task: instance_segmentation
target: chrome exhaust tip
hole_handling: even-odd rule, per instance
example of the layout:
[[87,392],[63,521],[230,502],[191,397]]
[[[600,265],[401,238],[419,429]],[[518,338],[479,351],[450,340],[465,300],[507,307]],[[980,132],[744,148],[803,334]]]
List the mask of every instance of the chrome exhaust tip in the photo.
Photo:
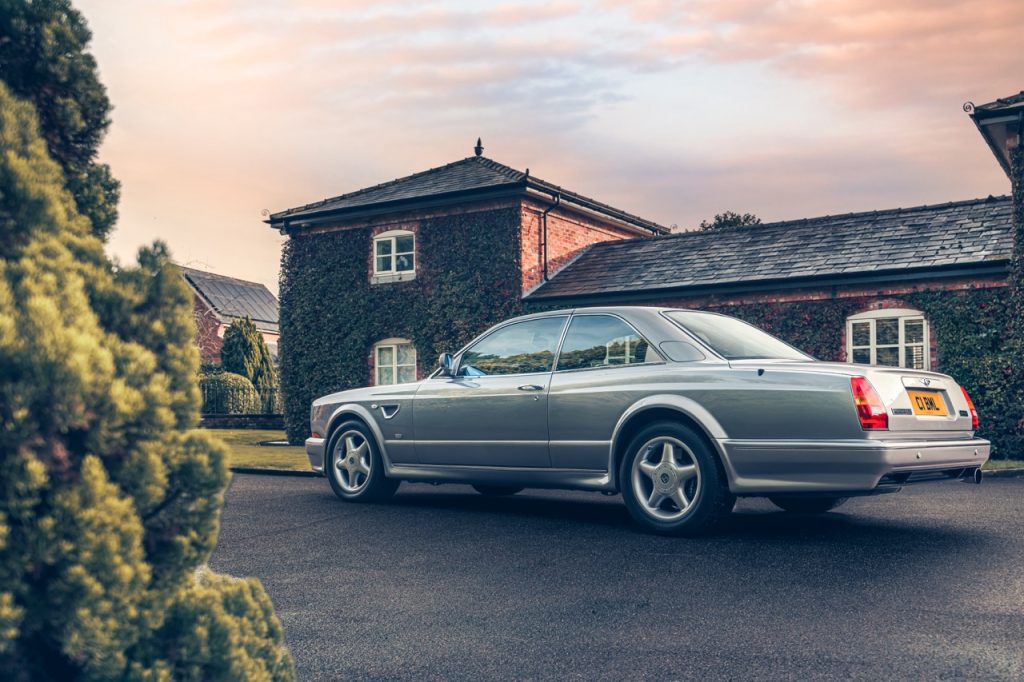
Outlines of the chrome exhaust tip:
[[981,467],[975,469],[973,475],[973,480],[975,484],[981,484],[984,476]]

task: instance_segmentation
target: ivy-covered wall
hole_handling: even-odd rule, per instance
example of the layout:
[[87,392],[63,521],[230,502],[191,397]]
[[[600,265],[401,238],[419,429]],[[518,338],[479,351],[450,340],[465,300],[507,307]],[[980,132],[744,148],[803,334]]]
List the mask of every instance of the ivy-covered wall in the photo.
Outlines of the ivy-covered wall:
[[[980,414],[981,424],[979,436],[992,440],[994,458],[1024,458],[1024,397],[1017,367],[1013,360],[1009,331],[1012,310],[1006,287],[951,290],[938,290],[885,297],[887,301],[900,300],[906,307],[922,311],[929,323],[937,361],[935,370],[951,375],[968,390]],[[845,326],[847,317],[867,309],[874,297],[858,297],[794,302],[707,306],[711,309],[749,321],[820,359],[845,360]]]
[[332,392],[371,384],[369,360],[373,344],[388,337],[406,337],[415,344],[420,375],[433,371],[439,352],[453,352],[494,323],[520,313],[520,208],[517,204],[511,207],[418,220],[416,278],[412,281],[370,284],[368,271],[372,226],[311,234],[293,234],[283,248],[280,295],[280,378],[288,440],[300,444],[308,435],[309,408],[313,399]]

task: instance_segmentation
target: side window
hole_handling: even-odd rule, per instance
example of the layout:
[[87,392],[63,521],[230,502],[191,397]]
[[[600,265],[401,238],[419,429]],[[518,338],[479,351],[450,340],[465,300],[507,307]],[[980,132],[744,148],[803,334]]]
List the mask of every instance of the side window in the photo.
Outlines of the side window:
[[557,369],[562,370],[616,366],[642,363],[661,359],[655,357],[648,344],[632,327],[620,319],[607,315],[579,315],[573,317],[559,357]]
[[458,374],[464,376],[502,375],[545,372],[551,371],[557,347],[566,319],[563,315],[532,320],[511,324],[487,336],[464,353],[460,363]]

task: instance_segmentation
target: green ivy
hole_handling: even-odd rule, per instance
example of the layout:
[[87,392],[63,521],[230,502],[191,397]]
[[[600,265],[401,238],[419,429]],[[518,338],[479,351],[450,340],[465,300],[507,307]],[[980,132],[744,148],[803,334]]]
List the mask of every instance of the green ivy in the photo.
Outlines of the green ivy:
[[299,443],[308,436],[310,403],[321,395],[371,384],[369,360],[373,344],[387,337],[405,337],[415,344],[420,375],[433,371],[440,352],[454,351],[494,323],[521,313],[519,253],[520,212],[517,206],[481,212],[419,220],[417,235],[416,280],[370,285],[371,229],[361,228],[314,234],[294,234],[283,248],[280,296],[280,376],[286,428],[290,442]]

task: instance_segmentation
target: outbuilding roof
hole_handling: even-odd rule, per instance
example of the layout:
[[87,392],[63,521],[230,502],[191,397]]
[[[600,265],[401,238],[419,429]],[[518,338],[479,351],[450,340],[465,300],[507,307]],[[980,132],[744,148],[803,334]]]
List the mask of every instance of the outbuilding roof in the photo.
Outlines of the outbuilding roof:
[[317,202],[271,214],[266,222],[276,229],[281,229],[326,217],[340,217],[363,213],[371,209],[378,211],[409,209],[428,201],[434,204],[462,201],[478,196],[503,191],[515,192],[530,189],[550,196],[561,195],[561,201],[588,209],[632,225],[643,233],[664,234],[668,229],[655,223],[535,177],[482,156],[473,156],[439,167]]
[[1012,203],[1009,197],[1002,196],[943,204],[848,214],[705,231],[684,232],[666,236],[596,243],[527,297],[527,302],[581,302],[651,298],[677,292],[683,295],[728,290],[752,290],[828,282],[890,280],[930,273],[978,270],[1004,271],[1012,250]]
[[277,298],[262,284],[216,274],[182,266],[181,270],[186,281],[196,293],[221,317],[232,319],[248,316],[252,319],[258,329],[275,333],[279,332],[279,306]]

